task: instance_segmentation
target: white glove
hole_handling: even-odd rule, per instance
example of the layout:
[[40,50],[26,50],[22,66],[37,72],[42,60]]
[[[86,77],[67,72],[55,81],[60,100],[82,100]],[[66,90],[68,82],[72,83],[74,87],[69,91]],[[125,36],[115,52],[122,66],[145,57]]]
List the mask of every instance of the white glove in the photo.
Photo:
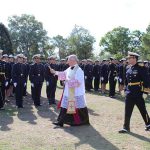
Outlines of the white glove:
[[122,82],[122,80],[123,79],[119,78],[119,81]]
[[143,96],[144,100],[147,98],[148,94],[143,93]]
[[87,76],[85,76],[85,79],[87,79]]
[[8,81],[5,82],[5,87],[9,86],[8,85]]
[[24,88],[26,85],[26,83],[24,83]]
[[101,77],[101,81],[105,80],[104,79],[104,77]]
[[17,85],[17,83],[14,83],[14,87],[18,86]]
[[56,74],[56,71],[53,69],[49,67],[50,71],[52,74]]
[[114,80],[117,81],[118,79],[118,77],[115,77]]
[[34,87],[34,83],[31,83],[31,87]]
[[46,85],[49,86],[49,82],[47,80]]

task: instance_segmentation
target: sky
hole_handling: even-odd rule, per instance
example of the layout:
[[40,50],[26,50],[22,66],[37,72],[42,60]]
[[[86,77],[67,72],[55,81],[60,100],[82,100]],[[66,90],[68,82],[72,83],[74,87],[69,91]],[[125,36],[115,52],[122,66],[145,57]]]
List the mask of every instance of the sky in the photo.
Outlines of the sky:
[[58,35],[62,35],[64,37],[68,37],[74,27],[75,24],[83,27],[89,30],[89,31],[96,39],[95,48],[95,52],[99,51],[98,45],[101,38],[103,36],[109,31],[116,27],[120,26],[129,28],[131,31],[136,30],[145,31],[147,27],[150,23],[150,10],[149,8],[150,4],[150,0],[0,0],[0,22],[4,23],[7,27],[8,22],[8,18],[14,15],[18,15],[25,14],[34,15],[37,20],[43,23],[44,29],[48,31],[48,35],[51,37]]

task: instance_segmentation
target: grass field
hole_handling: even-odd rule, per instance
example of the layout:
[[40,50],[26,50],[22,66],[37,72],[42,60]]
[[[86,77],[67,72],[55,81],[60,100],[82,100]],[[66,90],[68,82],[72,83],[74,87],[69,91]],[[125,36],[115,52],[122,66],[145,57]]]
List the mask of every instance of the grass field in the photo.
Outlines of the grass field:
[[[102,96],[98,93],[86,93],[87,104],[89,109],[90,122],[91,124],[90,126],[86,126],[72,127],[65,125],[64,128],[56,128],[51,122],[56,121],[59,111],[55,106],[49,107],[47,102],[45,90],[45,84],[43,87],[41,100],[43,105],[38,109],[34,107],[31,99],[30,90],[30,86],[28,89],[28,96],[24,98],[24,104],[25,108],[17,110],[14,105],[15,101],[11,98],[11,102],[6,105],[6,111],[0,111],[0,150],[95,150],[93,149],[100,150],[150,150],[150,132],[146,132],[144,129],[144,122],[137,108],[135,106],[131,121],[131,134],[118,134],[118,130],[122,128],[124,117],[124,103],[123,99],[118,95],[116,99],[112,99],[106,96]],[[59,86],[56,93],[56,99],[59,100],[61,96],[62,90]],[[147,109],[150,115],[150,105],[148,99],[146,102]]]

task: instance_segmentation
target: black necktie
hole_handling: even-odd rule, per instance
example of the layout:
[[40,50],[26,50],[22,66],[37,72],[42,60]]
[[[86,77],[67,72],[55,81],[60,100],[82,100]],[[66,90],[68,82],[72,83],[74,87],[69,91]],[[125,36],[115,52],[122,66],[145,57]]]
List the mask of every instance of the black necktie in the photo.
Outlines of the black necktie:
[[75,66],[72,66],[71,69],[73,70]]

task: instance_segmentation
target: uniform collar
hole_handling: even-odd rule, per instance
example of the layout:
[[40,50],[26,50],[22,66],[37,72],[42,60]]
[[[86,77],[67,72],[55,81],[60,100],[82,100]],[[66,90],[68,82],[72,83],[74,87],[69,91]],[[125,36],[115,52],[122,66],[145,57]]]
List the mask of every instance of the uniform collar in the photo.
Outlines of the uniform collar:
[[138,64],[137,62],[136,64],[131,66],[131,68],[133,68],[139,65]]

